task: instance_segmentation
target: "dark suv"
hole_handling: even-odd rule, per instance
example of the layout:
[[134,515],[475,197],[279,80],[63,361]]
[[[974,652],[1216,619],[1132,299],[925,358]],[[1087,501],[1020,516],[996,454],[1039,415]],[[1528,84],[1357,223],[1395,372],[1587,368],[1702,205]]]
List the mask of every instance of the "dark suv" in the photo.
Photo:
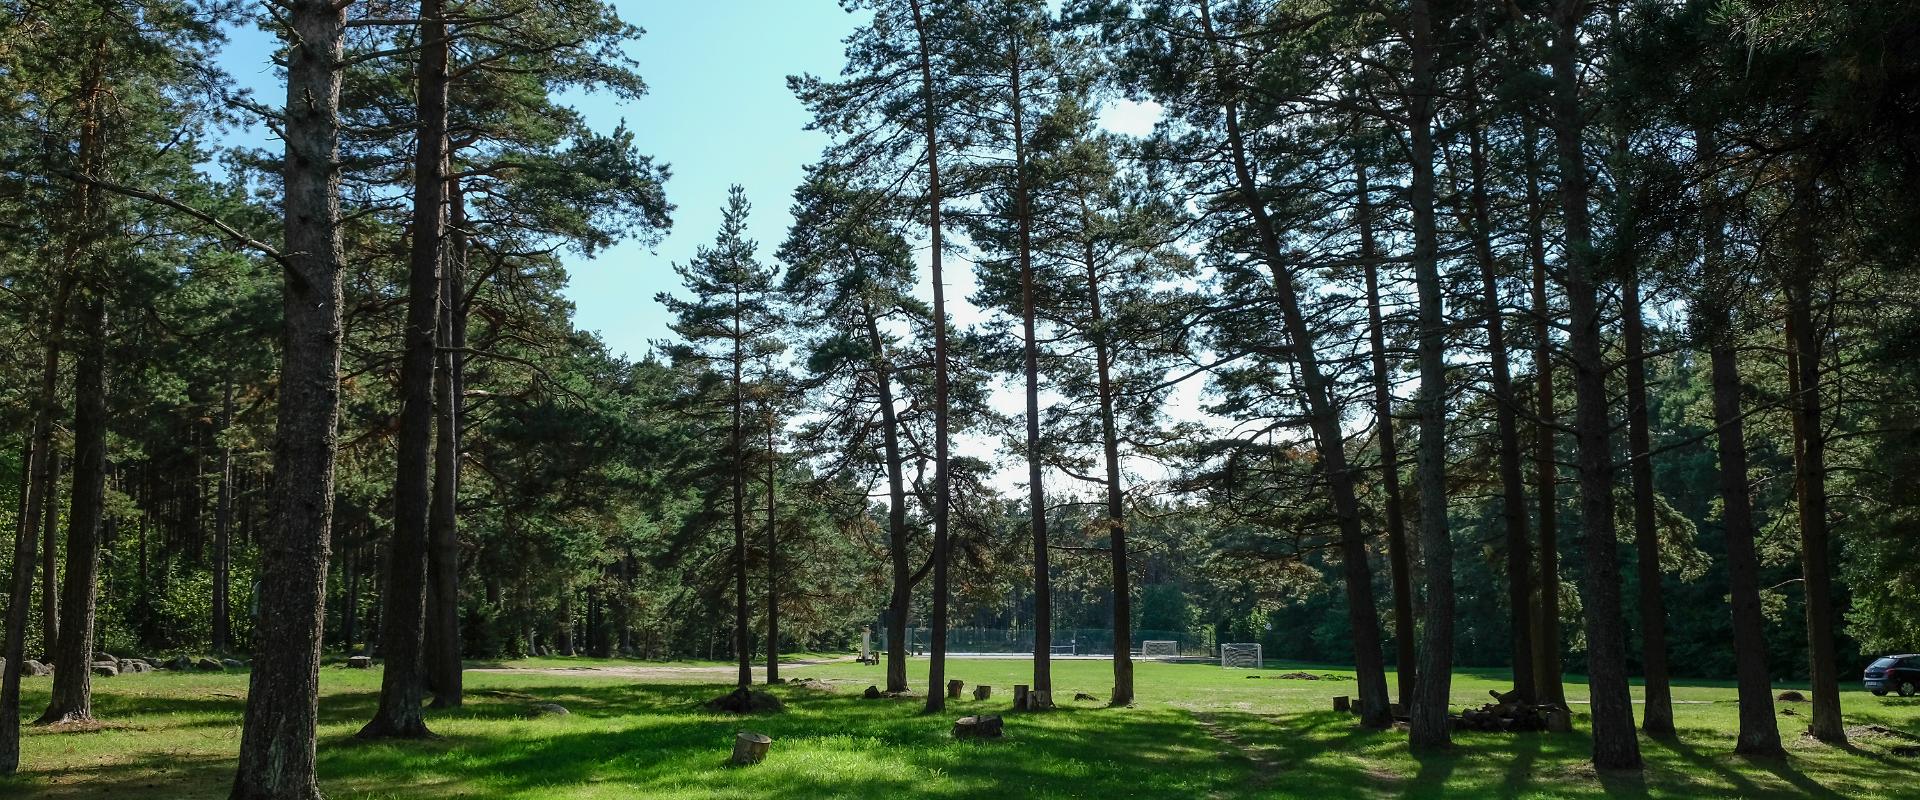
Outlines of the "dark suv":
[[1884,696],[1891,690],[1904,697],[1913,697],[1920,689],[1920,655],[1909,654],[1883,657],[1872,662],[1864,672],[1864,687],[1877,696]]

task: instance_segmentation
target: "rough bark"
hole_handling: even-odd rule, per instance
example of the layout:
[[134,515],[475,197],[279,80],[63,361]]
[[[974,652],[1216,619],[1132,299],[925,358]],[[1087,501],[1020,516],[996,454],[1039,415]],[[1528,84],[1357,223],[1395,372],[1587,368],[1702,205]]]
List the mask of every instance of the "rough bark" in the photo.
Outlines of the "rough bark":
[[[230,536],[233,500],[233,452],[230,444],[222,443],[221,450],[214,529],[211,646],[214,652],[224,654],[230,649]],[[223,386],[220,426],[223,436],[231,426],[234,409],[232,382],[230,376]]]
[[778,462],[775,437],[775,421],[769,404],[766,419],[766,455],[767,459],[766,490],[767,626],[767,667],[765,679],[768,684],[779,683],[779,598],[776,485]]
[[[1469,129],[1471,184],[1470,193],[1472,244],[1479,271],[1490,368],[1489,378],[1495,406],[1499,474],[1512,642],[1511,658],[1514,686],[1518,701],[1529,704],[1536,702],[1537,691],[1533,667],[1531,562],[1532,558],[1516,399],[1513,384],[1494,246],[1485,133],[1481,124],[1475,123]],[[1475,85],[1468,88],[1468,115],[1476,114],[1472,98],[1480,91]]]
[[1130,704],[1134,697],[1134,672],[1131,657],[1131,610],[1130,573],[1123,486],[1118,442],[1119,438],[1115,388],[1112,381],[1113,345],[1106,332],[1100,287],[1100,274],[1093,246],[1090,240],[1086,247],[1085,259],[1089,292],[1089,321],[1096,332],[1094,339],[1105,479],[1106,524],[1109,532],[1113,587],[1114,681],[1110,702],[1117,706]]
[[1567,258],[1566,290],[1571,320],[1569,340],[1574,377],[1576,459],[1582,514],[1585,616],[1589,661],[1589,684],[1593,732],[1593,763],[1599,769],[1636,769],[1642,766],[1625,667],[1625,649],[1613,509],[1613,472],[1602,334],[1603,317],[1593,258],[1587,192],[1587,167],[1581,141],[1583,123],[1579,99],[1578,30],[1583,4],[1578,0],[1558,0],[1555,7],[1555,30],[1550,55],[1553,83],[1553,120],[1560,175]]
[[[1346,457],[1339,409],[1335,406],[1315,350],[1315,337],[1305,318],[1293,277],[1288,269],[1276,227],[1262,199],[1240,128],[1238,102],[1229,77],[1235,72],[1214,46],[1214,57],[1224,93],[1221,104],[1230,159],[1238,193],[1255,227],[1262,256],[1272,276],[1275,301],[1281,312],[1305,399],[1322,469],[1327,480],[1341,534],[1341,558],[1358,687],[1360,720],[1366,727],[1385,728],[1393,723],[1386,688],[1378,618],[1353,474]],[[1202,1],[1199,12],[1204,34],[1213,41],[1219,39],[1212,26],[1209,3]]]
[[[1046,495],[1042,468],[1036,299],[1031,236],[1032,213],[1023,103],[1023,71],[1018,36],[1014,36],[1010,56],[1011,115],[1015,173],[1014,198],[1018,235],[1026,415],[1025,419],[1029,517],[1033,554],[1034,629],[1033,689],[1051,692],[1051,595]],[[1125,650],[1116,643],[1115,656],[1116,685],[1118,686]],[[1126,671],[1130,694],[1131,666]],[[1116,564],[1125,557],[1116,554]]]
[[945,697],[943,692],[948,615],[949,519],[950,515],[948,334],[943,267],[942,193],[940,181],[938,139],[939,122],[932,68],[931,36],[921,0],[910,0],[909,4],[915,26],[923,108],[926,162],[928,171],[927,198],[929,209],[930,258],[935,342],[934,352],[935,420],[935,475],[932,610],[927,712],[944,711]]
[[888,482],[888,533],[891,586],[887,611],[887,629],[886,680],[888,692],[903,692],[908,690],[906,627],[914,581],[911,574],[903,457],[900,442],[900,421],[895,404],[891,366],[885,351],[885,342],[879,332],[877,319],[871,307],[863,306],[864,321],[872,354],[872,366],[882,420],[882,442]]
[[[1740,397],[1742,388],[1729,298],[1734,287],[1724,276],[1724,211],[1716,189],[1709,181],[1703,190],[1702,217],[1702,270],[1705,286],[1693,310],[1709,349],[1723,537],[1726,550],[1734,656],[1736,668],[1739,722],[1735,752],[1748,756],[1785,757],[1775,710],[1765,633],[1766,622],[1760,595],[1759,570]],[[1701,153],[1715,153],[1712,130],[1701,129],[1696,138]]]
[[1541,194],[1539,165],[1536,160],[1537,140],[1533,123],[1525,122],[1526,204],[1529,210],[1527,243],[1531,274],[1531,305],[1533,320],[1534,348],[1532,355],[1535,382],[1533,438],[1538,537],[1536,581],[1539,599],[1533,615],[1534,677],[1540,703],[1566,706],[1560,648],[1559,591],[1557,504],[1558,479],[1553,348],[1551,333],[1553,314],[1549,298],[1544,223],[1546,204]]
[[[20,683],[25,660],[25,644],[38,538],[38,534],[26,512],[27,493],[23,491],[21,515],[16,530],[7,608],[4,650],[0,650],[4,673],[0,673],[0,775],[12,775],[17,771],[20,761]],[[30,474],[39,455],[32,450],[30,435],[23,462],[23,478]],[[23,479],[23,488],[30,482]]]
[[1390,374],[1387,359],[1379,275],[1379,253],[1373,229],[1371,190],[1365,165],[1355,162],[1358,224],[1367,295],[1373,409],[1379,453],[1395,623],[1397,697],[1400,707],[1410,709],[1417,680],[1416,624],[1413,600],[1411,569],[1399,472],[1400,458],[1393,418]]
[[466,233],[463,197],[457,180],[449,180],[449,214],[448,245],[442,285],[434,381],[436,424],[432,494],[428,528],[429,541],[427,614],[425,622],[426,678],[433,708],[458,708],[463,701],[462,652],[459,610],[459,559],[458,502],[466,314],[468,307],[465,286]]
[[1620,266],[1623,303],[1623,343],[1625,348],[1630,462],[1632,488],[1644,689],[1642,731],[1650,735],[1669,736],[1675,735],[1666,642],[1666,621],[1656,505],[1648,400],[1644,326],[1637,270],[1630,241],[1616,245],[1625,249]]
[[1434,48],[1430,5],[1424,0],[1412,0],[1411,11],[1412,82],[1407,100],[1411,157],[1410,203],[1414,224],[1413,261],[1418,302],[1418,332],[1416,351],[1420,380],[1416,403],[1419,421],[1416,473],[1421,525],[1420,542],[1427,586],[1419,661],[1420,680],[1409,713],[1409,745],[1415,751],[1431,751],[1450,747],[1449,695],[1451,686],[1454,598],[1451,543],[1444,471],[1446,454],[1444,319],[1438,265],[1435,217],[1432,125],[1434,81]]
[[732,383],[730,448],[732,463],[730,471],[732,499],[732,525],[734,537],[732,565],[735,582],[735,614],[733,634],[733,644],[737,667],[736,684],[742,688],[751,687],[751,650],[749,636],[747,546],[745,526],[745,497],[746,467],[743,419],[744,392],[743,381],[743,336],[740,316],[743,312],[740,291],[733,292],[733,306],[731,375]]
[[421,711],[426,679],[424,640],[433,440],[435,348],[443,270],[442,247],[445,228],[445,182],[449,47],[441,0],[421,0],[421,46],[417,71],[417,114],[419,127],[415,154],[406,318],[402,333],[399,395],[401,404],[396,441],[396,473],[393,497],[394,531],[387,568],[385,622],[382,632],[385,661],[378,705],[373,717],[357,735],[363,738],[417,738],[431,736]]
[[107,305],[104,287],[97,284],[81,289],[80,326],[84,344],[76,360],[75,381],[74,464],[61,602],[61,637],[54,649],[55,672],[49,705],[37,722],[44,724],[91,721],[91,672],[95,627],[95,615],[107,471],[107,416],[106,347]]
[[1796,179],[1796,212],[1801,216],[1794,229],[1791,271],[1786,286],[1789,383],[1793,426],[1795,485],[1802,552],[1802,569],[1812,706],[1809,733],[1822,742],[1844,744],[1847,739],[1841,712],[1838,683],[1829,522],[1829,502],[1826,486],[1826,434],[1823,426],[1822,335],[1814,316],[1816,275],[1820,261],[1815,226],[1820,215],[1813,213],[1816,187],[1810,175]]
[[233,800],[318,800],[315,759],[319,667],[333,499],[341,325],[338,141],[339,68],[345,21],[344,7],[325,0],[292,0],[286,5],[288,93],[284,125],[284,326],[269,524],[261,533],[258,581],[275,589],[262,593],[236,776],[230,796]]

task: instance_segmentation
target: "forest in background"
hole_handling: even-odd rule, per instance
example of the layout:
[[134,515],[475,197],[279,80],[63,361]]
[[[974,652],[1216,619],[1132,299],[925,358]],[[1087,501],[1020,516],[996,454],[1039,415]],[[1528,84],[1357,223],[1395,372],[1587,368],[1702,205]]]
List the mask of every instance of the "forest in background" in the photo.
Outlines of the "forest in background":
[[[640,152],[629,129],[595,130],[558,98],[577,89],[639,99],[638,27],[595,0],[276,1],[259,8],[216,0],[8,1],[0,21],[0,334],[0,499],[12,511],[7,657],[86,663],[93,653],[253,653],[255,684],[297,680],[321,652],[379,654],[388,670],[372,734],[422,734],[421,700],[458,704],[460,659],[553,653],[740,660],[784,650],[845,650],[866,628],[932,627],[935,686],[945,626],[1094,628],[1173,630],[1216,641],[1261,641],[1270,656],[1355,664],[1363,719],[1380,724],[1392,699],[1412,709],[1414,743],[1444,738],[1445,679],[1453,666],[1510,667],[1526,695],[1561,700],[1563,673],[1590,676],[1597,759],[1622,764],[1627,675],[1647,676],[1650,730],[1668,677],[1741,677],[1743,713],[1768,677],[1812,680],[1815,734],[1840,737],[1837,687],[1875,654],[1920,649],[1915,486],[1920,485],[1920,284],[1914,280],[1920,153],[1920,15],[1908,3],[1259,0],[848,0],[860,20],[842,74],[788,79],[831,143],[792,195],[793,229],[777,244],[750,241],[744,193],[660,305],[675,335],[633,360],[572,325],[562,258],[662,236],[672,222],[666,165]],[[210,65],[234,12],[281,34],[285,98],[245,92]],[[1157,104],[1164,117],[1145,138],[1106,131],[1097,113],[1117,98]],[[986,322],[949,324],[942,271],[973,270]],[[86,716],[86,671],[61,670],[47,720]],[[224,148],[219,132],[245,118],[266,125],[285,148]],[[994,461],[953,453],[956,435],[1000,443]],[[1133,694],[1126,654],[1115,657],[1115,702]],[[898,648],[888,654],[888,689],[907,688]],[[996,413],[995,392],[1019,392],[1025,413]],[[1171,399],[1197,385],[1198,409]]]

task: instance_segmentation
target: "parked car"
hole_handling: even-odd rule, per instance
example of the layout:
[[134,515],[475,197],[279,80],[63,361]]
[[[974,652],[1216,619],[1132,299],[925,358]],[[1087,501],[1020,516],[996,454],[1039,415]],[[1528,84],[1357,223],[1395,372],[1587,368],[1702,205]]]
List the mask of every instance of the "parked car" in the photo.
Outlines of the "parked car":
[[1882,657],[1872,662],[1864,672],[1864,687],[1877,696],[1885,696],[1891,690],[1903,697],[1914,697],[1920,690],[1920,655],[1908,654]]

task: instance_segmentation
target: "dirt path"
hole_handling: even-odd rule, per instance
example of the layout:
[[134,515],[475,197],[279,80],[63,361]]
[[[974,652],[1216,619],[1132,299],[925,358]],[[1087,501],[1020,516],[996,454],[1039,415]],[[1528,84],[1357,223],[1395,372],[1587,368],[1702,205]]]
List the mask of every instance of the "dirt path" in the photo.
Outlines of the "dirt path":
[[1219,723],[1211,712],[1189,710],[1190,715],[1197,725],[1212,738],[1228,747],[1250,762],[1254,770],[1248,787],[1256,791],[1270,785],[1283,768],[1283,764],[1276,758],[1270,749],[1249,744],[1233,730]]

